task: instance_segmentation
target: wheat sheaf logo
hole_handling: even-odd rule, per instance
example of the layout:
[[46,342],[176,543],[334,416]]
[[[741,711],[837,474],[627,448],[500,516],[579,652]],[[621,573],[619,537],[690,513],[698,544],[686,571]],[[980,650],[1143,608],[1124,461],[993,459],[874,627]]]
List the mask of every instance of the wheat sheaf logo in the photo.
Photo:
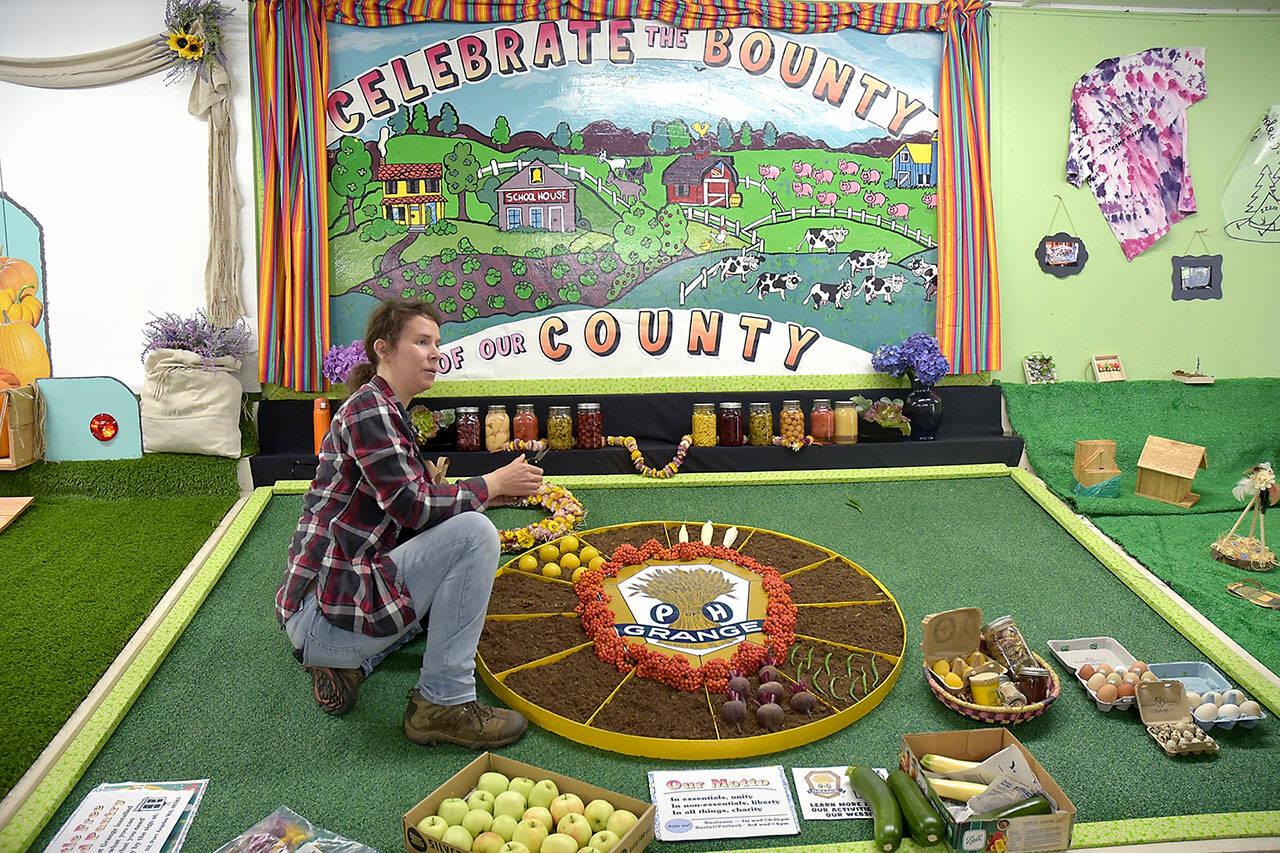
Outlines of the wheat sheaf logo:
[[[696,632],[715,628],[732,616],[730,608],[716,600],[722,596],[732,597],[734,587],[721,572],[710,569],[685,570],[670,569],[656,571],[635,588],[660,602],[651,609],[651,616],[655,622],[666,624],[673,630],[688,632],[696,636]],[[710,648],[718,642],[688,643],[689,648]]]

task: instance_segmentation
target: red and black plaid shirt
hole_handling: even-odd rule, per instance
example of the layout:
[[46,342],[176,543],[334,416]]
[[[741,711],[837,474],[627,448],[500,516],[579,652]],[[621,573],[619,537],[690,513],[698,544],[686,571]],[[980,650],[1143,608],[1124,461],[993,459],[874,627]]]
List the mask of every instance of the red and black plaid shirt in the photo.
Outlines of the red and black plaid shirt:
[[387,383],[377,375],[358,390],[338,409],[320,448],[318,470],[304,501],[303,512],[288,552],[288,564],[276,600],[276,613],[281,625],[300,608],[304,595],[315,587],[321,612],[330,623],[350,631],[376,636],[396,635],[419,618],[397,568],[387,553],[399,543],[402,532],[419,532],[459,513],[483,509],[489,497],[483,478],[476,477],[451,485],[432,484],[407,415]]

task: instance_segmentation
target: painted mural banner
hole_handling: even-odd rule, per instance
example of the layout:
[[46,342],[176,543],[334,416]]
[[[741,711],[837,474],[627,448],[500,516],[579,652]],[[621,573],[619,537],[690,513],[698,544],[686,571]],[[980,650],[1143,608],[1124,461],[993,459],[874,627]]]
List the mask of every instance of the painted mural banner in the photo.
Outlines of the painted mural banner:
[[932,32],[878,36],[854,29],[802,36],[758,29],[686,30],[657,22],[625,19],[600,21],[535,21],[506,25],[421,24],[375,29],[330,25],[331,83],[327,106],[331,340],[338,345],[360,338],[374,303],[391,296],[430,302],[444,319],[445,374],[465,380],[656,376],[868,373],[871,350],[917,331],[934,332],[937,273],[937,96],[942,39]]
[[1222,205],[1227,224],[1225,230],[1227,236],[1238,240],[1271,243],[1280,242],[1280,105],[1273,105],[1263,117],[1258,127],[1253,133],[1230,178],[1222,197]]

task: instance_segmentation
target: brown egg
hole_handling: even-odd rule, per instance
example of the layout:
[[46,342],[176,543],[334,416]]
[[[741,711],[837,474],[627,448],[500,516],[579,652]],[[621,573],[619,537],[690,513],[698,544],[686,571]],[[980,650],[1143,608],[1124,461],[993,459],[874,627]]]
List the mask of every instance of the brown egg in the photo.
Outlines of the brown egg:
[[1116,687],[1116,693],[1118,698],[1133,697],[1136,693],[1135,687],[1133,682],[1124,682]]
[[1097,699],[1102,702],[1107,703],[1115,702],[1118,697],[1118,686],[1111,684],[1105,684],[1097,690]]
[[1127,684],[1135,684],[1141,677],[1139,673],[1138,673],[1131,670],[1123,676],[1123,682]]
[[1136,672],[1140,676],[1149,669],[1143,661],[1134,661],[1136,662],[1129,667],[1129,672]]
[[1101,663],[1095,667],[1095,672],[1102,672],[1104,675],[1112,673],[1112,669],[1111,665],[1105,663]]
[[1096,691],[1106,684],[1106,678],[1102,673],[1096,672],[1088,679],[1087,683],[1090,688]]
[[1077,672],[1078,677],[1086,681],[1094,674],[1095,670],[1093,665],[1087,663],[1079,668]]

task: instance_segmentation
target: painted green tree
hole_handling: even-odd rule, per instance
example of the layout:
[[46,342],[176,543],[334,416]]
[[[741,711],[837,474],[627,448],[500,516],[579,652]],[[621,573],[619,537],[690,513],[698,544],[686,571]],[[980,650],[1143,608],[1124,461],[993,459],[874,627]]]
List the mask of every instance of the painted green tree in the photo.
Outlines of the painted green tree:
[[665,123],[660,121],[654,121],[652,125],[648,143],[648,147],[654,152],[658,154],[662,154],[668,151],[670,147],[670,141],[667,132],[667,127]]
[[734,140],[734,136],[733,129],[730,123],[726,118],[722,117],[718,123],[716,136],[718,145],[721,150],[728,150],[732,147]]
[[692,144],[692,134],[686,122],[682,119],[677,119],[668,123],[666,130],[671,150],[680,150],[686,148]]
[[762,133],[762,140],[765,147],[772,148],[776,145],[777,139],[777,133],[776,126],[770,121],[766,121],[763,126]]
[[412,114],[409,105],[402,105],[388,121],[389,126],[393,135],[401,135],[405,133],[409,130],[412,119]]
[[639,275],[643,275],[644,264],[656,259],[661,249],[661,228],[656,211],[642,202],[638,202],[629,208],[624,210],[620,221],[615,224],[613,231],[615,250],[624,263],[638,266]]
[[508,121],[505,116],[500,115],[496,118],[493,130],[491,132],[490,137],[495,147],[500,148],[508,143],[511,137],[510,129]]
[[362,140],[353,136],[344,136],[341,140],[330,175],[330,184],[335,194],[345,199],[348,223],[342,234],[348,234],[354,231],[356,226],[355,218],[356,202],[363,198],[367,191],[369,183],[373,180],[370,155]]
[[458,142],[451,152],[443,157],[443,169],[445,185],[449,191],[458,197],[458,219],[469,222],[466,210],[466,193],[478,191],[482,186],[477,171],[481,165],[474,155],[471,142]]
[[679,257],[684,253],[688,237],[688,222],[685,212],[679,204],[668,203],[656,214],[657,228],[656,236],[659,242],[659,251],[663,256],[674,259]]
[[430,118],[425,104],[420,103],[413,105],[412,116],[409,125],[413,132],[419,134],[425,134],[429,133],[430,127]]
[[437,131],[445,135],[451,135],[457,131],[459,126],[459,117],[456,109],[450,102],[446,102],[442,105],[437,125]]

